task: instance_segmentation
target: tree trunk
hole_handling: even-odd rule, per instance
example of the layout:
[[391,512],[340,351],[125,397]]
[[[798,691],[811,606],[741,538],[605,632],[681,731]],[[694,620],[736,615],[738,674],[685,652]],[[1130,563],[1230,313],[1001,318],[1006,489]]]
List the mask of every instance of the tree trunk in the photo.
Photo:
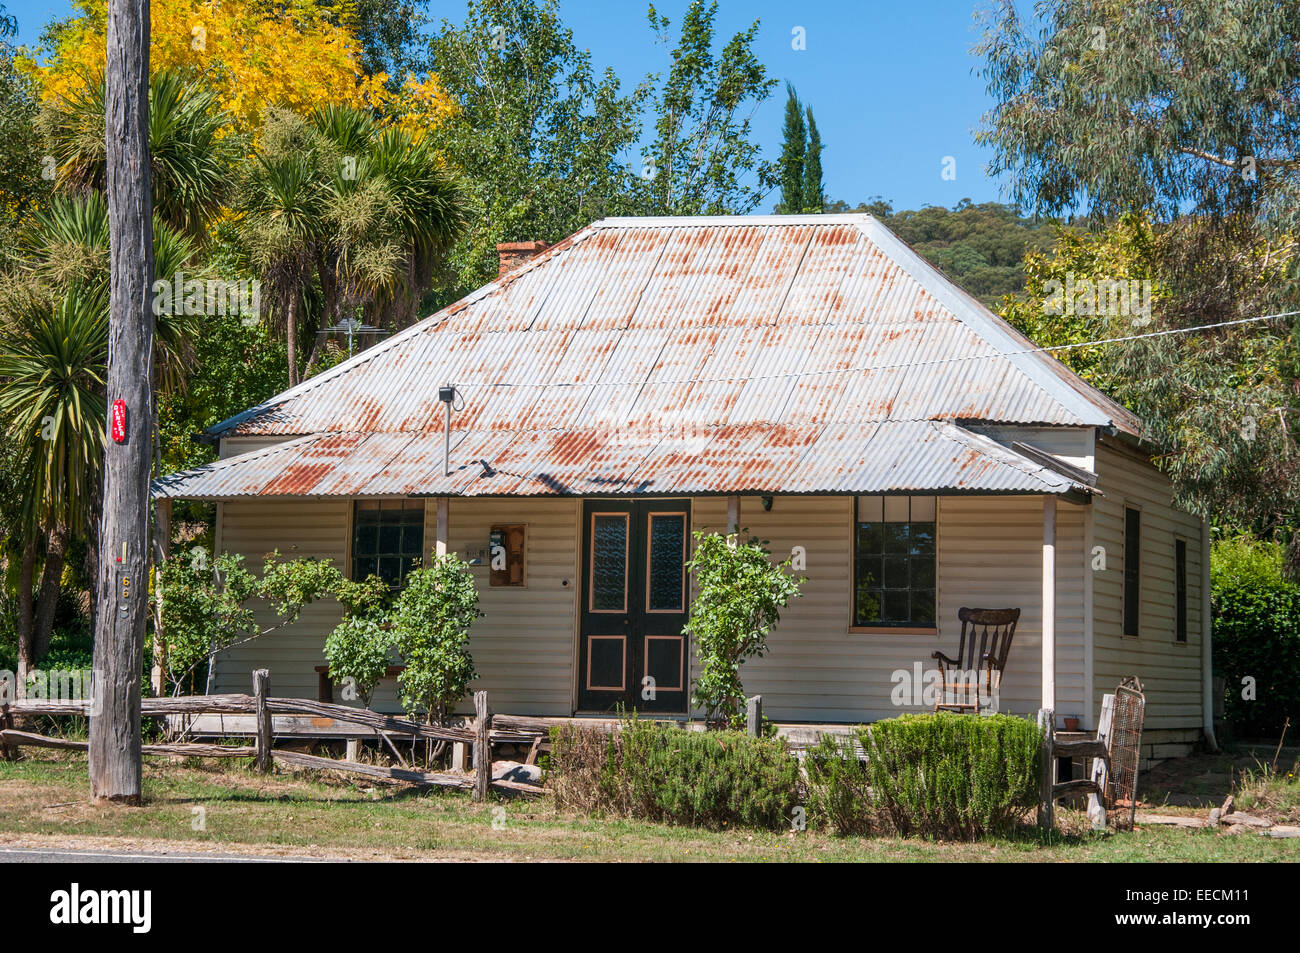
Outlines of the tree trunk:
[[120,399],[127,406],[126,428],[122,442],[108,441],[104,455],[104,478],[94,654],[94,703],[90,720],[89,769],[91,802],[139,804],[141,796],[141,729],[140,696],[143,640],[148,612],[146,574],[149,558],[149,485],[152,451],[152,400],[154,321],[150,295],[153,278],[152,211],[148,124],[150,0],[109,0],[107,17],[106,108],[107,191],[110,232],[110,320],[106,395],[110,407]]
[[287,308],[286,335],[289,383],[290,388],[299,384],[297,354],[297,322],[298,300],[297,288],[290,293]]
[[27,674],[35,664],[34,645],[34,591],[35,569],[37,554],[38,534],[33,532],[29,536],[24,546],[19,584],[18,639],[18,684],[25,687]]
[[50,530],[40,589],[36,604],[35,619],[35,633],[33,641],[33,662],[39,662],[49,650],[67,549],[67,529],[61,525],[56,525]]

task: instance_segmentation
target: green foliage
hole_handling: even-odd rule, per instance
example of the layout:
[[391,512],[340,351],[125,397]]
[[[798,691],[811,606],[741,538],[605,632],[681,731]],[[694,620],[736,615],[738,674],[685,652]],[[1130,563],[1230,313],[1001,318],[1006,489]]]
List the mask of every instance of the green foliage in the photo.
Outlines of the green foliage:
[[364,705],[369,708],[374,687],[384,678],[390,659],[393,642],[392,634],[385,629],[382,619],[373,615],[346,616],[326,639],[324,651],[329,668],[330,677],[335,683],[351,678]]
[[805,107],[799,101],[794,87],[787,82],[787,100],[783,130],[783,147],[777,165],[781,190],[781,200],[774,210],[779,214],[819,213],[825,210],[826,198],[824,193],[821,155],[823,148],[811,107]]
[[559,808],[716,829],[740,826],[775,830],[790,829],[802,793],[798,763],[782,739],[755,739],[739,732],[699,732],[631,718],[612,734],[570,723],[552,729],[551,782]]
[[904,715],[859,729],[859,737],[867,757],[867,771],[877,807],[899,833],[973,840],[988,834],[1005,834],[1013,830],[1021,814],[1038,802],[1041,729],[1028,720],[1003,715],[969,716],[943,712],[934,714]]
[[[1214,673],[1226,681],[1225,716],[1237,734],[1251,737],[1276,737],[1289,715],[1293,726],[1300,720],[1300,586],[1284,578],[1282,546],[1245,539],[1217,541],[1212,549],[1211,570]],[[1248,693],[1244,678],[1254,679],[1254,698],[1242,697]]]
[[807,107],[808,143],[804,165],[802,189],[802,210],[807,213],[820,213],[824,211],[826,200],[824,189],[821,157],[823,146],[811,107]]
[[693,686],[693,704],[705,708],[710,724],[724,723],[738,728],[742,723],[745,698],[738,668],[747,658],[764,656],[767,650],[767,636],[780,617],[780,610],[798,595],[803,579],[793,576],[789,560],[774,566],[762,541],[752,537],[742,544],[719,534],[694,531],[695,545],[693,557],[685,566],[695,576],[697,595],[691,603],[689,617],[683,631],[696,645],[701,671]]
[[[777,179],[776,167],[760,158],[760,147],[752,141],[752,115],[757,106],[768,98],[777,84],[752,51],[759,25],[757,19],[745,30],[736,33],[714,53],[717,0],[690,3],[683,15],[677,44],[671,51],[671,63],[666,78],[654,95],[655,139],[644,158],[653,160],[655,175],[642,177],[642,188],[637,200],[641,215],[698,215],[747,214],[757,208]],[[649,6],[649,24],[661,45],[668,48],[670,21]]]
[[[177,231],[202,240],[207,222],[217,214],[227,194],[231,168],[239,151],[239,140],[231,134],[230,118],[221,111],[216,93],[174,70],[159,70],[150,78],[149,105],[150,169],[156,215]],[[105,88],[103,75],[98,75],[66,99],[54,99],[43,108],[38,124],[58,165],[58,185],[74,194],[88,190],[103,191],[106,183]]]
[[[998,0],[975,52],[985,58],[984,76],[995,104],[978,139],[995,150],[990,175],[1009,175],[1015,202],[1054,215],[1084,202],[1099,220],[1131,210],[1148,210],[1169,221],[1194,210],[1225,217],[1250,209],[1277,213],[1282,230],[1295,230],[1300,168],[1294,160],[1300,141],[1300,37],[1295,0],[1240,0],[1182,0],[1175,14],[1164,0],[1101,4],[1062,0],[1039,3],[1027,19],[1013,0]],[[1254,158],[1254,175],[1241,160]]]
[[202,332],[193,339],[193,366],[185,389],[168,392],[159,396],[159,425],[163,474],[170,473],[208,463],[215,459],[215,447],[193,441],[192,435],[269,398],[282,389],[287,372],[286,346],[265,323],[243,324],[239,316],[213,316],[205,319]]
[[413,571],[406,576],[405,587],[398,598],[392,616],[392,632],[405,666],[398,678],[403,704],[411,716],[423,711],[430,723],[444,723],[453,706],[467,694],[470,684],[477,676],[469,649],[469,631],[473,622],[483,614],[478,609],[478,596],[471,567],[454,554],[433,558],[431,565]]
[[783,130],[783,144],[779,161],[781,194],[781,203],[777,210],[782,213],[795,214],[803,211],[804,197],[804,166],[807,149],[807,131],[804,123],[803,110],[793,86],[787,82],[787,99]]
[[1025,285],[1025,272],[1022,262],[1027,253],[1042,252],[1051,246],[1053,229],[1048,223],[1021,216],[1014,207],[992,202],[974,204],[965,199],[952,209],[932,205],[918,210],[894,210],[888,202],[878,198],[852,207],[842,201],[829,202],[825,210],[836,213],[856,212],[872,214],[949,278],[990,308],[996,309],[1005,296],[1021,292]]
[[[1156,230],[1150,275],[1162,290],[1149,331],[1166,331],[1294,310],[1300,305],[1297,246],[1300,202],[1300,36],[1296,2],[1185,0],[1173,15],[1164,0],[1099,5],[1063,0],[1040,3],[1026,20],[1011,0],[999,0],[979,48],[994,106],[978,139],[995,150],[990,173],[1007,176],[1017,204],[1048,215],[1084,206],[1096,225],[1113,231],[1127,213],[1145,216]],[[1146,438],[1160,450],[1180,504],[1232,528],[1291,540],[1288,574],[1300,579],[1300,453],[1300,391],[1299,322],[1292,320],[1152,338],[1116,345],[1097,358],[1106,379],[1120,384],[1111,393],[1148,423]]]
[[808,820],[810,824],[825,825],[838,835],[865,835],[872,832],[875,820],[869,774],[862,753],[852,739],[845,739],[827,734],[821,737],[819,743],[808,751],[803,763],[807,776],[808,798]]
[[605,215],[629,211],[625,198],[633,187],[635,173],[617,158],[640,138],[639,116],[648,91],[641,86],[624,96],[612,68],[599,75],[592,68],[590,53],[576,46],[571,31],[562,23],[556,0],[476,0],[467,4],[465,20],[460,26],[446,21],[430,41],[431,61],[442,85],[459,109],[431,134],[438,149],[464,177],[478,213],[451,256],[455,292],[475,288],[497,275],[496,244],[509,241],[544,240],[553,242]]
[[384,678],[391,660],[395,639],[388,621],[387,608],[391,598],[389,587],[381,577],[373,574],[362,581],[340,579],[334,594],[344,609],[344,618],[327,637],[324,649],[331,679],[337,682],[352,678],[363,705],[369,708],[374,687]]
[[[175,694],[180,694],[190,679],[210,655],[277,630],[295,621],[304,607],[336,591],[342,577],[329,561],[306,558],[282,561],[277,551],[266,556],[260,579],[244,567],[242,555],[221,552],[210,563],[204,555],[184,552],[173,555],[163,566],[162,618],[167,649],[167,675]],[[259,626],[254,609],[247,604],[255,598],[268,601],[280,619],[264,629]]]
[[[598,219],[610,215],[742,214],[755,210],[776,178],[752,139],[751,111],[776,85],[752,52],[758,23],[719,44],[715,31],[716,4],[693,3],[686,11],[675,39],[670,34],[671,21],[649,8],[649,28],[670,59],[664,75],[648,74],[625,93],[613,68],[594,70],[590,52],[579,48],[561,18],[558,0],[472,0],[461,25],[445,21],[430,41],[432,66],[459,111],[430,133],[439,151],[463,177],[478,214],[451,255],[452,289],[439,296],[444,301],[497,277],[497,243],[530,240],[557,241]],[[653,124],[654,139],[632,158],[645,125]]]

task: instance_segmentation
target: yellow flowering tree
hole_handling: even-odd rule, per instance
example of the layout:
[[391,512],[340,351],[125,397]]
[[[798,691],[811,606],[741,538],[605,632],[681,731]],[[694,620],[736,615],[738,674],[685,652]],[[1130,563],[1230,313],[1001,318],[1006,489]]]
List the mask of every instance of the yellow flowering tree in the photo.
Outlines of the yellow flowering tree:
[[[388,88],[386,74],[367,74],[362,64],[363,50],[350,23],[350,5],[332,8],[319,0],[295,0],[274,4],[261,0],[171,0],[151,6],[151,70],[195,71],[217,95],[222,110],[231,116],[239,132],[256,132],[266,106],[279,106],[305,115],[316,107],[331,104],[375,109],[417,132],[444,119],[454,108],[435,77],[409,78],[394,92]],[[82,14],[59,30],[51,48],[43,49],[44,64],[29,58],[23,64],[38,81],[44,101],[67,99],[84,90],[88,77],[102,76],[105,58],[106,0],[75,0]]]

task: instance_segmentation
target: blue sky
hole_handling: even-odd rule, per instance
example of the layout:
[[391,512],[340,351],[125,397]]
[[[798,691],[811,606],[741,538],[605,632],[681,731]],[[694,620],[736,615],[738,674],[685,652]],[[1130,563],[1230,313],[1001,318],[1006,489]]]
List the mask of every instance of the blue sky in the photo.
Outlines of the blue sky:
[[[773,77],[795,84],[801,99],[812,106],[825,146],[823,162],[827,194],[854,204],[880,194],[900,208],[955,204],[965,196],[977,202],[1002,199],[999,183],[986,177],[983,167],[990,155],[974,145],[973,135],[990,103],[970,49],[978,38],[973,12],[988,0],[804,0],[719,0],[718,31],[728,37],[757,18],[762,21],[755,50]],[[561,0],[562,13],[578,44],[591,50],[594,67],[612,66],[629,86],[648,71],[664,71],[668,53],[654,43],[646,21],[646,0]],[[45,21],[72,11],[68,0],[3,0],[7,12],[19,18],[20,42],[33,43]],[[785,95],[783,88],[760,107],[754,119],[757,137],[769,159],[779,152]],[[465,3],[432,1],[431,16],[460,22]],[[689,0],[659,0],[656,8],[678,25]],[[807,49],[792,50],[792,30],[803,27]],[[945,156],[955,159],[955,180],[945,180],[941,175]]]

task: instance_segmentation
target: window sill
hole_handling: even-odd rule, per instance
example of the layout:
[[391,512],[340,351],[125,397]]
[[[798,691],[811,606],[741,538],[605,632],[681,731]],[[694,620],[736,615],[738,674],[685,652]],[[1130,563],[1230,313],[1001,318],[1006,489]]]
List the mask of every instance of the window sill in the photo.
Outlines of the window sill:
[[866,626],[851,626],[847,629],[849,634],[885,634],[908,635],[938,635],[938,627]]

